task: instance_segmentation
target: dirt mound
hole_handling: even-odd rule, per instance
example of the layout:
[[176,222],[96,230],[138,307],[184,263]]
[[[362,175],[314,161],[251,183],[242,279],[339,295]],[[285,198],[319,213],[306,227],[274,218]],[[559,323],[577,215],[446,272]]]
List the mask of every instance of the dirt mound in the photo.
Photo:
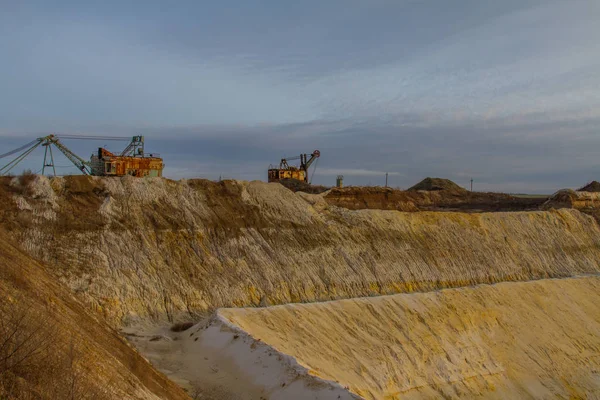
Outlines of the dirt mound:
[[598,398],[600,394],[597,372],[600,367],[600,358],[593,356],[600,353],[600,309],[596,306],[600,300],[600,277],[587,277],[518,283],[506,283],[432,292],[251,309],[223,309],[218,311],[221,316],[257,339],[294,358],[316,376],[339,383],[366,399],[410,398],[415,399],[448,398]]
[[559,191],[553,195],[543,204],[542,210],[561,209],[565,208],[570,209],[575,209],[592,216],[598,221],[600,222],[600,193],[592,191],[576,191],[569,189],[565,189]]
[[600,192],[600,182],[596,181],[592,181],[592,182],[579,189],[578,190],[578,191],[585,192]]
[[305,182],[294,179],[284,179],[279,181],[280,184],[294,192],[302,192],[312,194],[320,194],[330,189],[324,186],[316,185],[312,185]]
[[434,178],[428,177],[423,180],[417,184],[408,189],[408,191],[449,191],[466,192],[466,190],[458,185],[452,181],[447,179],[438,178]]

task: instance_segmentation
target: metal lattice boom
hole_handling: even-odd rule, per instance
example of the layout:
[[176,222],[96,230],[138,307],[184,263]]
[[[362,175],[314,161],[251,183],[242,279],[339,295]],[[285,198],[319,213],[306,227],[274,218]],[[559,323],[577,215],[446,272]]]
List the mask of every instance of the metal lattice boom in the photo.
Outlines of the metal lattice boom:
[[[56,148],[79,170],[86,175],[91,175],[91,169],[90,163],[80,157],[62,143],[60,139],[72,139],[101,140],[132,141],[130,137],[92,136],[76,135],[51,135],[41,137],[15,149],[0,155],[0,159],[6,158],[16,154],[19,154],[4,166],[0,168],[0,175],[6,175],[36,149],[41,146],[45,146],[44,161],[42,169],[42,175],[47,167],[51,167],[55,176],[56,174],[52,147]],[[141,140],[143,150],[143,137]]]

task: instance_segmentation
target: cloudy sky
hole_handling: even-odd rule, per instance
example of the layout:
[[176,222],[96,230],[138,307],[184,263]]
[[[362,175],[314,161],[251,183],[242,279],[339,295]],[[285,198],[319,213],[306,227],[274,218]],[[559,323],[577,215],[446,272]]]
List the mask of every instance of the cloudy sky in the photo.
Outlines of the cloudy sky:
[[[122,1],[108,0],[103,2],[0,0],[0,154],[36,137],[51,133],[126,136],[141,134],[147,137],[147,150],[161,153],[166,162],[165,175],[174,178],[188,177],[266,179],[266,168],[281,158],[319,149],[323,153],[314,176],[314,183],[333,185],[337,174],[343,174],[347,185],[383,185],[387,171],[392,185],[405,188],[428,176],[447,177],[466,187],[472,177],[477,190],[548,193],[563,187],[575,187],[600,177],[600,4],[598,0],[317,0]],[[75,141],[66,143],[85,158],[99,145],[122,146],[118,143]],[[40,149],[21,168],[41,169],[43,153]],[[56,162],[62,174],[77,172],[63,159]]]

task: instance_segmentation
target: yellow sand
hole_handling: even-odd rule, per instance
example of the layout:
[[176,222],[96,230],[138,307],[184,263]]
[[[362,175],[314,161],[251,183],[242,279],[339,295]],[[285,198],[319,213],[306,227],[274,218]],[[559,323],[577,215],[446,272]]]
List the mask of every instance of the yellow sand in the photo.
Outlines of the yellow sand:
[[189,318],[189,312],[202,312],[222,307],[237,307],[334,300],[375,295],[424,291],[486,283],[563,277],[600,272],[600,227],[594,219],[576,210],[480,214],[425,212],[414,213],[374,210],[353,211],[328,205],[322,196],[291,192],[280,185],[255,182],[172,181],[156,178],[143,179],[131,178],[114,179],[82,176],[51,179],[39,177],[20,193],[12,180],[0,188],[0,212],[3,224],[30,255],[46,262],[88,306],[103,313],[114,326],[129,325],[152,318]]
[[505,283],[433,292],[336,301],[324,303],[288,305],[257,309],[221,309],[221,315],[253,336],[296,358],[303,365],[322,378],[339,382],[355,393],[370,399],[423,398],[469,398],[480,396],[487,398],[599,398],[600,389],[600,277],[582,277],[558,280],[544,280],[522,283]]

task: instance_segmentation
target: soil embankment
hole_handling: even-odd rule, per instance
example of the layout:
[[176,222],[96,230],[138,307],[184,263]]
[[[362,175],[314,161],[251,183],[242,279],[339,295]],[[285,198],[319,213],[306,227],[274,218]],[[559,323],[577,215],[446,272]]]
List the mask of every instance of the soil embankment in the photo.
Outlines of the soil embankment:
[[58,282],[45,266],[32,259],[14,245],[8,235],[0,231],[0,399],[168,399],[179,400],[190,399],[181,389],[157,371],[144,359],[114,330],[75,299],[70,291]]
[[575,209],[587,214],[591,215],[596,218],[596,220],[600,221],[600,193],[592,191],[576,191],[565,189],[556,193],[545,202],[542,208],[546,210],[566,208]]
[[154,319],[186,318],[216,308],[307,302],[465,286],[475,284],[569,276],[600,271],[600,230],[595,220],[575,210],[543,211],[510,213],[402,212],[378,210],[350,210],[329,204],[328,196],[291,192],[278,184],[226,181],[218,183],[203,180],[173,181],[163,179],[107,178],[80,177],[50,179],[39,177],[25,183],[16,178],[0,180],[0,217],[3,225],[28,253],[48,264],[56,275],[91,308],[103,314],[116,326]]
[[379,187],[348,187],[331,189],[324,197],[328,204],[353,210],[372,209],[405,211],[409,212],[426,211],[456,211],[473,213],[486,212],[533,211],[538,209],[548,199],[537,197],[527,198],[511,196],[507,194],[495,193],[470,192],[463,189],[410,190],[404,191],[396,189]]
[[352,392],[368,399],[480,398],[599,398],[598,373],[600,366],[600,314],[600,277],[582,277],[577,278],[517,283],[505,283],[431,292],[346,300],[314,304],[296,304],[257,309],[221,309],[218,314],[253,337],[294,358],[314,375],[347,386]]

